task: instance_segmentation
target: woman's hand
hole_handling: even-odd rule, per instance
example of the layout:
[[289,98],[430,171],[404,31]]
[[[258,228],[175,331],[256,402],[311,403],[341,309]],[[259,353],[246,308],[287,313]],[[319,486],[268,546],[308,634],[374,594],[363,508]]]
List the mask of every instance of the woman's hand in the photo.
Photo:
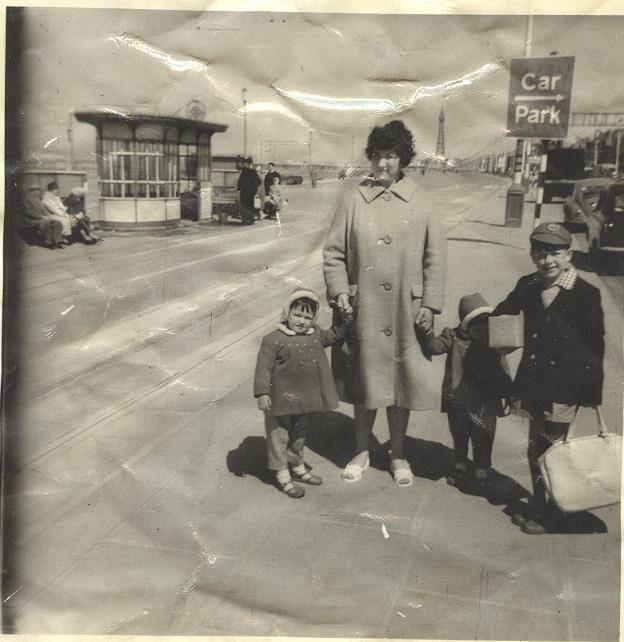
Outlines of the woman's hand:
[[346,320],[352,319],[353,314],[353,308],[349,301],[349,295],[346,293],[341,293],[336,296],[335,300],[336,306]]
[[271,410],[271,399],[269,395],[262,395],[257,398],[258,407],[262,412],[267,413]]
[[415,324],[424,331],[429,332],[433,327],[433,311],[426,307],[421,307],[418,311],[415,318]]

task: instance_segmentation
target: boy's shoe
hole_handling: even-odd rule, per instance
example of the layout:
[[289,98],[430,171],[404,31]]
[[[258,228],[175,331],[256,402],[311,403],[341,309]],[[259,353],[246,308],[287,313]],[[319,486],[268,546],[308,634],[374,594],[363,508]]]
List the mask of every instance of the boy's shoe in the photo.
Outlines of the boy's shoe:
[[302,498],[305,494],[305,490],[299,486],[293,483],[291,479],[289,481],[283,484],[278,481],[276,481],[278,488],[287,495],[291,498]]
[[446,480],[449,485],[456,487],[462,485],[466,479],[467,473],[467,469],[453,468],[453,470],[447,475]]
[[476,485],[480,494],[492,503],[497,503],[504,502],[506,498],[506,495],[503,488],[500,487],[490,476],[483,478],[476,477]]
[[525,534],[542,534],[546,533],[546,529],[543,523],[543,515],[529,511],[525,512],[520,510],[515,510],[512,515],[512,523],[520,527]]
[[522,532],[526,534],[545,534],[546,530],[545,526],[535,519],[529,519],[525,520],[521,527]]
[[292,470],[292,475],[295,480],[309,485],[318,486],[322,485],[323,481],[321,477],[312,474],[306,470],[307,471],[300,475],[293,471]]

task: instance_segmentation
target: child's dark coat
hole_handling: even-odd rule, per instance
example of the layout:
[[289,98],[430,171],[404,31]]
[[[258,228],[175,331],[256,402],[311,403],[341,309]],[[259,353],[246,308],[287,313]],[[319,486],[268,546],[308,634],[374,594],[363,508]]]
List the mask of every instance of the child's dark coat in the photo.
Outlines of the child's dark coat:
[[442,390],[442,412],[458,411],[477,416],[488,414],[504,416],[502,399],[510,396],[512,383],[503,361],[498,353],[489,347],[470,340],[458,329],[445,328],[437,338],[432,332],[421,338],[424,347],[430,355],[447,354]]

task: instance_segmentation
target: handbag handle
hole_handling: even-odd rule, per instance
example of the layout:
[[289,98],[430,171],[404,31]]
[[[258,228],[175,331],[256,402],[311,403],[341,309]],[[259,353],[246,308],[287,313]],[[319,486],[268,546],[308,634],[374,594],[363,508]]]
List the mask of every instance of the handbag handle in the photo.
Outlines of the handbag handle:
[[[602,437],[608,436],[609,432],[599,407],[595,406],[593,407],[596,412],[599,425],[599,436]],[[577,409],[574,419],[569,428],[565,441],[569,441],[573,436],[574,431],[576,427],[577,420],[579,412],[579,406]]]

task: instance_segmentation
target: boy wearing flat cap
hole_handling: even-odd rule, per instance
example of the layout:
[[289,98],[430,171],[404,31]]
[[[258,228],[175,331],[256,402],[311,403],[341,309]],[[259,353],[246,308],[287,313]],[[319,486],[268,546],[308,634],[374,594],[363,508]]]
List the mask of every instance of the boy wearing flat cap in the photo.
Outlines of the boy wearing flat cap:
[[537,459],[555,442],[565,438],[579,406],[596,406],[601,403],[603,374],[604,334],[604,319],[599,290],[581,278],[571,264],[571,235],[561,223],[544,223],[535,228],[530,237],[530,252],[537,271],[521,278],[506,299],[495,308],[493,315],[511,315],[524,314],[524,352],[515,378],[516,393],[530,417],[528,456],[533,486],[533,499],[526,513],[514,513],[512,520],[526,533],[540,534],[545,532],[546,497]]

